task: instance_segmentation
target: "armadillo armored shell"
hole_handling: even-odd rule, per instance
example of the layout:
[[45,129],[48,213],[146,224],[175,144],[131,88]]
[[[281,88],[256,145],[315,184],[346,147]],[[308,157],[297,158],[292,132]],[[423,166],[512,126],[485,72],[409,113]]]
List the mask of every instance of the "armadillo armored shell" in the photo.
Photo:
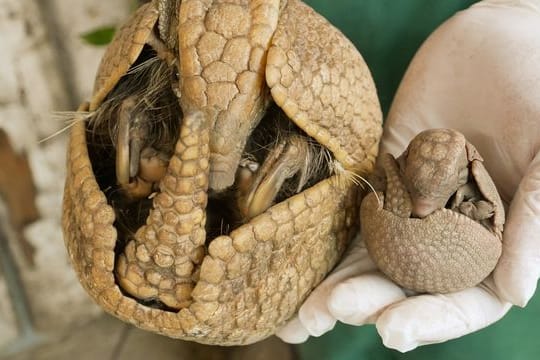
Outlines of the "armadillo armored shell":
[[[424,293],[448,293],[476,286],[488,276],[494,268],[501,254],[502,244],[499,238],[480,224],[468,217],[448,209],[440,209],[422,219],[414,218],[404,219],[383,208],[375,195],[371,193],[362,201],[361,212],[362,235],[370,255],[380,270],[396,283],[405,288]],[[379,198],[384,202],[384,195],[379,192]]]
[[[146,222],[127,240],[121,239],[115,211],[96,178],[95,169],[103,159],[93,153],[88,141],[91,131],[86,120],[76,121],[72,128],[68,151],[67,174],[63,207],[63,227],[68,253],[82,285],[94,300],[109,313],[140,328],[176,338],[218,345],[239,345],[252,343],[268,337],[293,316],[311,291],[334,266],[357,229],[358,208],[355,183],[344,178],[343,173],[366,175],[372,171],[381,132],[381,114],[372,78],[361,56],[344,36],[311,9],[298,0],[184,1],[156,0],[141,7],[116,34],[103,59],[96,81],[94,96],[86,107],[91,115],[101,107],[120,80],[129,73],[146,47],[156,45],[157,29],[170,35],[163,42],[176,59],[179,101],[184,116],[178,140]],[[206,239],[205,226],[209,184],[224,187],[232,182],[215,176],[208,142],[211,137],[218,142],[240,133],[236,129],[230,134],[217,134],[206,126],[213,121],[196,121],[201,116],[213,116],[215,120],[246,122],[264,112],[270,97],[295,125],[331,152],[341,171],[282,201],[227,234]],[[150,299],[154,296],[166,304],[174,304],[177,308],[161,307],[136,297],[134,293]],[[164,9],[179,12],[163,14]]]

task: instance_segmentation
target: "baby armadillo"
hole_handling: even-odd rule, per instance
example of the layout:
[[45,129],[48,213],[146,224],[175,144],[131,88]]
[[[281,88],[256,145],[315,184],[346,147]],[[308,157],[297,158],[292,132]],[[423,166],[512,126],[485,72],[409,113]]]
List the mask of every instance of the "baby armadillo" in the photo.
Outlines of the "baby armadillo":
[[495,267],[501,253],[501,243],[504,220],[504,209],[496,188],[485,168],[482,159],[473,145],[469,143],[461,133],[448,129],[433,129],[422,132],[413,139],[407,149],[397,160],[391,154],[383,154],[379,160],[379,171],[384,174],[383,189],[377,194],[381,200],[378,204],[376,194],[370,194],[362,201],[361,212],[362,235],[370,254],[380,270],[399,285],[418,292],[441,293],[453,292],[476,285],[485,279]]

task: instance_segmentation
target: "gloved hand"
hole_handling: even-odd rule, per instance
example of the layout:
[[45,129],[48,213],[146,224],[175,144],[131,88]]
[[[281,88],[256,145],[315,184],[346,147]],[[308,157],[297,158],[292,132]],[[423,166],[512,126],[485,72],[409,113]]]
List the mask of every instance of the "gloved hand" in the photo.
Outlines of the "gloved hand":
[[500,319],[512,305],[525,306],[534,293],[540,268],[540,0],[485,0],[454,16],[433,33],[415,56],[399,88],[385,125],[381,151],[399,155],[416,134],[428,128],[452,128],[462,132],[481,154],[507,208],[507,217],[503,237],[503,254],[493,274],[479,286],[452,294],[408,296],[403,290],[379,273],[369,257],[361,239],[356,239],[340,265],[314,291],[300,309],[298,316],[277,333],[284,341],[296,343],[305,341],[309,335],[319,336],[333,328],[336,320],[355,325],[374,323],[386,346],[402,351],[408,351],[420,345],[445,341],[478,330]]

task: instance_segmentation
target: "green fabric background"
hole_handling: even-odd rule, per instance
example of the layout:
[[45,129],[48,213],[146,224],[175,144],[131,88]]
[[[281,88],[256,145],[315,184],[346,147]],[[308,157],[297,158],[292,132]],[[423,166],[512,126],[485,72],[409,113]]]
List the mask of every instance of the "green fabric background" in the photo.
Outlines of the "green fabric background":
[[[322,14],[349,37],[361,52],[369,66],[374,77],[383,109],[386,115],[396,89],[410,60],[420,45],[435,28],[457,11],[467,7],[477,1],[469,0],[304,0]],[[303,359],[361,360],[366,359],[384,360],[395,359],[420,360],[427,359],[456,359],[525,360],[540,359],[540,295],[537,295],[525,309],[514,308],[500,321],[488,328],[467,336],[441,344],[425,346],[404,354],[387,349],[382,344],[373,326],[352,327],[340,324],[331,332],[319,338],[313,338],[297,348]]]

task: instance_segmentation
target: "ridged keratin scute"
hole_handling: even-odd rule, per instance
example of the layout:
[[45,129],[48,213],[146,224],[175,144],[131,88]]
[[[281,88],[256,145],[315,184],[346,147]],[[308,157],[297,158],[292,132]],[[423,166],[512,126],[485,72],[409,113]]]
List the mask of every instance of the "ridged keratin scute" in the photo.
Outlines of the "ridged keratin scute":
[[[472,287],[484,280],[494,268],[500,256],[502,248],[501,240],[491,232],[470,218],[447,209],[440,209],[422,219],[412,218],[404,219],[382,208],[375,194],[368,194],[362,203],[361,210],[361,233],[370,254],[381,271],[400,286],[419,292],[436,293],[449,293]],[[379,198],[384,201],[384,194],[379,193]]]

